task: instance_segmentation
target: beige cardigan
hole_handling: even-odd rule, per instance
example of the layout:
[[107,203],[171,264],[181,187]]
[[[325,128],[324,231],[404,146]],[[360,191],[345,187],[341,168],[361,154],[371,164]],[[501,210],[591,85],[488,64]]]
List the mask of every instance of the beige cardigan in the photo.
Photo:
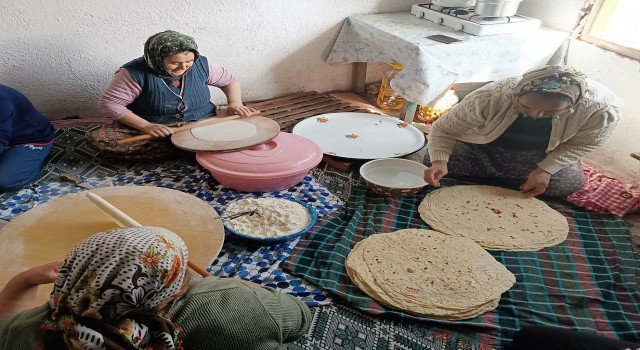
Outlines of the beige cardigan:
[[[478,144],[485,144],[494,141],[511,125],[519,114],[515,109],[515,88],[521,77],[510,77],[487,84],[467,96],[449,112],[438,119],[433,125],[428,137],[428,152],[431,160],[448,160],[456,140]],[[605,142],[618,123],[623,105],[622,100],[616,96],[608,89],[595,81],[587,80],[589,90],[582,100],[570,110],[562,115],[553,117],[550,139],[546,152],[548,156],[536,165],[552,174],[570,164],[578,161],[586,154]]]

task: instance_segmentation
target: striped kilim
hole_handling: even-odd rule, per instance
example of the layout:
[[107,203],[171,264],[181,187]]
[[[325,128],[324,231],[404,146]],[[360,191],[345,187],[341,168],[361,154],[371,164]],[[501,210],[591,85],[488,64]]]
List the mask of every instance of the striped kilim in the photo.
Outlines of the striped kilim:
[[[425,188],[417,195],[398,199],[376,196],[368,193],[361,181],[354,188],[345,209],[322,218],[313,230],[302,237],[282,267],[340,298],[345,304],[382,319],[395,318],[420,320],[455,329],[476,328],[484,344],[503,345],[519,328],[529,325],[557,326],[590,332],[634,342],[640,342],[640,289],[637,282],[640,277],[640,257],[632,248],[627,223],[613,215],[594,214],[559,200],[545,200],[546,203],[566,216],[569,222],[570,230],[567,240],[562,244],[538,251],[526,252],[508,252],[490,251],[492,255],[516,276],[516,284],[502,296],[498,308],[473,319],[452,322],[423,318],[382,306],[362,292],[350,280],[345,272],[344,261],[354,244],[373,234],[409,228],[430,228],[419,217],[417,207],[431,188]],[[445,180],[444,187],[459,184],[452,180]]]

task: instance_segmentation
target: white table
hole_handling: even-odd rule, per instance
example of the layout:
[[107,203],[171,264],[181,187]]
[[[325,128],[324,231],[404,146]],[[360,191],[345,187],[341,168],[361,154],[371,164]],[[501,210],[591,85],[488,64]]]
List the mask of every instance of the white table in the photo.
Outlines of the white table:
[[[350,16],[344,24],[330,52],[327,62],[332,63],[348,62],[355,63],[354,74],[354,92],[364,92],[367,62],[403,63],[404,68],[390,83],[392,88],[408,101],[404,120],[411,123],[417,104],[426,105],[434,102],[454,84],[472,82],[485,82],[509,76],[519,75],[528,70],[548,64],[559,64],[566,52],[569,33],[543,27],[526,33],[485,36],[478,36],[456,31],[448,27],[436,24],[408,13],[393,13],[389,14],[363,15]],[[427,35],[442,34],[463,40],[459,43],[446,44],[427,39]]]

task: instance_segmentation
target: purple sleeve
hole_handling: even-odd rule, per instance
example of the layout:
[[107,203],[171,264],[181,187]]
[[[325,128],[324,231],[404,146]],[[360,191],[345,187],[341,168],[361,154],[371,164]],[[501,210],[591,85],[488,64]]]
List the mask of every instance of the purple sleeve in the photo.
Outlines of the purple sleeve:
[[121,118],[126,113],[131,111],[126,107],[137,98],[141,92],[141,88],[133,79],[128,71],[124,68],[120,68],[116,72],[112,80],[100,97],[98,105],[101,111],[114,120]]
[[223,87],[228,85],[236,80],[234,75],[229,71],[220,65],[215,63],[208,59],[209,71],[209,76],[206,83],[209,85],[217,87]]

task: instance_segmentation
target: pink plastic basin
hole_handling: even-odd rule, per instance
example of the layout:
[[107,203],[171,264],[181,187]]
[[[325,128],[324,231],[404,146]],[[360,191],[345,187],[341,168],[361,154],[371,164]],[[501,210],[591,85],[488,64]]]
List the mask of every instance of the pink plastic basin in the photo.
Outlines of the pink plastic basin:
[[300,182],[312,168],[319,164],[322,159],[322,150],[313,142],[303,137],[284,132],[280,132],[275,138],[261,145],[240,151],[223,153],[213,152],[197,152],[196,159],[201,165],[210,171],[212,175],[220,184],[239,191],[250,192],[271,192],[287,189]]

